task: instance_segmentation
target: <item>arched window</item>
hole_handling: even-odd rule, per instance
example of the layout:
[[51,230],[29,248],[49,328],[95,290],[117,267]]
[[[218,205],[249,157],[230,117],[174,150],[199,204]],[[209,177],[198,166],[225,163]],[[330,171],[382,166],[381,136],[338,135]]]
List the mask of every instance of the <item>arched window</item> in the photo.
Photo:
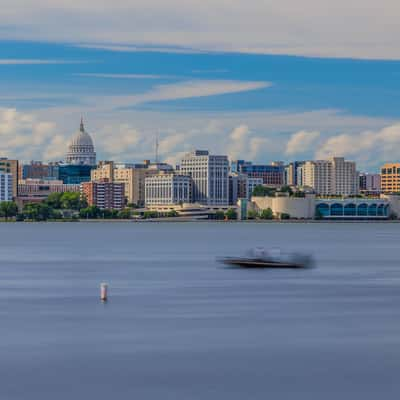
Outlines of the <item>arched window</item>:
[[368,216],[376,216],[377,214],[377,204],[373,203],[375,204],[371,204],[368,208]]
[[357,210],[357,215],[360,216],[367,216],[368,214],[368,205],[365,203],[361,203],[363,204],[358,205]]
[[344,208],[344,215],[347,216],[355,216],[356,214],[356,205],[352,203],[348,204],[346,204]]
[[324,217],[329,216],[330,214],[329,205],[325,203],[320,203],[322,204],[318,204],[316,208],[316,212],[317,216],[319,214]]
[[331,205],[331,216],[343,216],[343,208],[342,204],[338,203],[335,203]]
[[380,216],[384,216],[384,204],[380,204],[377,209],[377,215]]

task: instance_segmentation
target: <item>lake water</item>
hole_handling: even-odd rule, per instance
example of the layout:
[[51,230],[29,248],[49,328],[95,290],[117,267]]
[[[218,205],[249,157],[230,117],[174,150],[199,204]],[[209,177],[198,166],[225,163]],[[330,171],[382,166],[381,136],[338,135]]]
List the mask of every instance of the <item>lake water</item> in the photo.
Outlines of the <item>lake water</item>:
[[[400,295],[399,224],[381,223],[260,224],[254,223],[80,223],[15,224],[0,224],[0,400],[10,400],[211,399],[398,399],[400,395]],[[256,245],[279,246],[286,249],[312,251],[317,261],[316,269],[296,271],[244,270],[225,269],[215,262],[215,256],[239,255],[248,248]],[[103,305],[99,300],[99,285],[103,280],[109,283],[109,302]]]

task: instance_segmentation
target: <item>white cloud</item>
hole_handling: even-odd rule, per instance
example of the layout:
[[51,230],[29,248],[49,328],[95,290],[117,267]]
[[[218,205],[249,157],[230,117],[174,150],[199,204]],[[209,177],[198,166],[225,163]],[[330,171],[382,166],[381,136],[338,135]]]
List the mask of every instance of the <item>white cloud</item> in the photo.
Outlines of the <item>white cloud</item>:
[[304,130],[293,134],[287,144],[285,153],[288,155],[300,154],[308,151],[313,144],[314,146],[316,139],[320,137],[320,132],[316,131],[304,131]]
[[164,75],[142,74],[117,74],[97,73],[79,73],[73,75],[75,76],[88,77],[99,78],[120,79],[160,79],[173,78],[170,76]]
[[227,152],[231,159],[237,159],[245,152],[248,147],[248,142],[250,134],[250,131],[247,125],[242,124],[234,128],[232,132],[230,133],[229,138],[231,143],[228,145]]
[[151,49],[163,46],[195,49],[324,56],[366,58],[400,58],[400,50],[398,46],[400,7],[398,0],[381,0],[378,8],[376,0],[337,0],[333,2],[317,0],[304,0],[300,1],[286,0],[275,1],[253,0],[249,3],[238,0],[153,0],[141,1],[115,0],[111,2],[107,0],[58,0],[55,8],[53,0],[2,0],[2,11],[0,17],[0,25],[14,27],[8,31],[2,28],[2,38],[52,40],[106,46],[118,51],[141,49],[145,46]]
[[385,161],[396,161],[400,160],[400,123],[396,123],[377,131],[364,131],[357,134],[345,134],[334,135],[326,139],[317,150],[314,158],[323,159],[334,156],[342,156],[353,159],[359,162],[363,167],[368,166],[378,166]]

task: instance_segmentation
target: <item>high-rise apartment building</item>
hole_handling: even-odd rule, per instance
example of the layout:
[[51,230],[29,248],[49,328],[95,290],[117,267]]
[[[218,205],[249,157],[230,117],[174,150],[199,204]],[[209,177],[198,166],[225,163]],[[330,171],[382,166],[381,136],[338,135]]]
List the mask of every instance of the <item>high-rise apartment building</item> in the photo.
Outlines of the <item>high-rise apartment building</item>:
[[18,191],[19,169],[19,164],[18,160],[11,160],[7,158],[0,158],[0,172],[2,172],[6,174],[11,174],[12,176],[12,195],[15,199],[18,195]]
[[208,151],[202,150],[198,150],[189,153],[182,159],[179,172],[183,175],[189,175],[192,179],[192,201],[202,204],[212,206],[225,206],[229,204],[229,180],[228,176],[229,170],[229,164],[227,156],[221,155],[210,155]]
[[191,199],[191,184],[192,180],[189,176],[170,173],[161,173],[156,175],[145,178],[145,202],[146,206],[165,205],[176,205],[178,204],[189,203]]
[[89,205],[92,206],[94,205],[101,209],[114,209],[119,210],[123,209],[125,204],[124,197],[124,184],[122,183],[109,182],[106,178],[105,180],[93,182],[85,182],[81,184],[81,193],[86,199]]
[[0,172],[0,202],[5,201],[11,201],[13,197],[13,179],[12,174],[8,173]]
[[368,194],[379,194],[381,191],[381,175],[379,174],[365,173],[360,173],[359,176],[359,188],[361,193]]
[[302,167],[301,165],[302,186],[308,186],[314,189],[318,195],[340,195],[344,196],[355,195],[359,193],[359,189],[358,174],[355,162],[350,161],[346,161],[341,157],[335,157],[329,160],[306,161]]
[[381,189],[383,193],[396,193],[400,192],[400,163],[387,163],[382,166],[381,171]]
[[304,166],[304,161],[294,161],[285,166],[285,171],[284,173],[285,177],[284,182],[285,180],[285,185],[294,186],[301,186],[301,176],[299,176],[299,169],[303,164]]

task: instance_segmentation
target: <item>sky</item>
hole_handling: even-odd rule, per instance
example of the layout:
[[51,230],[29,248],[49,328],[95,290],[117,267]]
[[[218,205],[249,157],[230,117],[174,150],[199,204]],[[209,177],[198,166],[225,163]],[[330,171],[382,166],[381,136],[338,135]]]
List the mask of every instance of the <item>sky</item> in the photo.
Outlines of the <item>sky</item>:
[[279,160],[289,161],[342,156],[357,161],[360,170],[376,172],[383,161],[399,161],[400,154],[400,2],[389,0],[378,2],[370,0],[300,0],[260,1],[212,0],[161,0],[67,1],[33,0],[1,0],[0,21],[0,155],[23,160],[60,160],[64,158],[69,139],[78,129],[81,116],[93,139],[99,159],[134,162],[155,157],[155,137],[159,137],[159,159],[176,164],[183,154],[196,148],[206,148],[211,152],[264,163]]

